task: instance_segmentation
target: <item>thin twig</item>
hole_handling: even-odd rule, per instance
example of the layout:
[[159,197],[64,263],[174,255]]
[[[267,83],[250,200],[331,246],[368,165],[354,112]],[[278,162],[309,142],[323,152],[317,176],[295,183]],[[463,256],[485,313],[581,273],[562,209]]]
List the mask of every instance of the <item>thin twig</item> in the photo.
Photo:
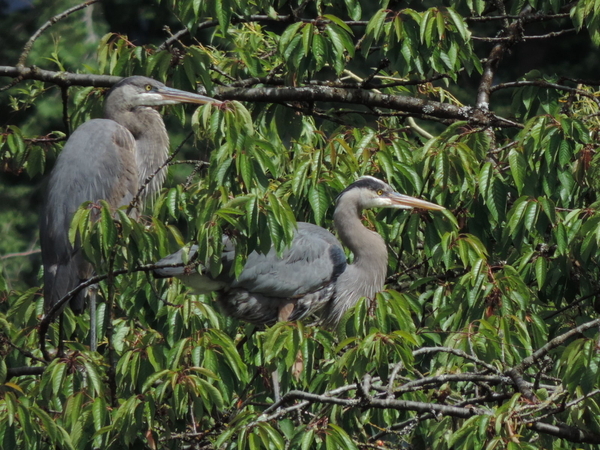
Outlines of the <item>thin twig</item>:
[[147,177],[133,199],[130,203],[126,212],[128,216],[131,212],[131,211],[139,206],[141,199],[142,195],[146,188],[155,176],[157,176],[163,169],[169,165],[174,158],[179,152],[188,139],[194,134],[193,131],[186,136],[178,146],[154,172]]
[[70,121],[68,111],[68,100],[69,102],[68,87],[66,86],[61,86],[61,93],[62,101],[63,109],[62,107],[63,113],[63,122],[65,129],[65,133],[67,140],[70,135]]
[[[40,322],[38,333],[40,342],[40,349],[46,360],[50,359],[45,347],[45,336],[49,326],[63,306],[72,298],[84,289],[107,279],[109,274],[95,275],[81,283],[66,294],[53,305]],[[163,268],[187,267],[185,263],[176,263],[174,264],[151,264],[139,266],[131,269],[118,269],[113,271],[110,275],[114,276],[137,272],[148,272]]]
[[4,260],[16,257],[30,256],[31,255],[36,254],[41,252],[41,249],[37,248],[39,249],[35,249],[28,251],[24,252],[5,254],[7,255],[0,256],[0,260]]
[[530,80],[528,81],[519,81],[503,83],[491,87],[490,92],[492,93],[498,90],[510,88],[515,88],[531,86],[535,86],[544,88],[548,88],[570,92],[589,98],[598,105],[600,105],[600,100],[594,95],[586,91],[568,86],[548,82],[544,80]]
[[81,4],[75,6],[51,18],[31,36],[27,43],[26,43],[17,63],[18,66],[24,66],[34,43],[41,35],[44,31],[59,21],[67,17],[74,12],[85,8],[102,0],[89,0]]
[[448,347],[423,347],[419,349],[414,351],[413,354],[415,356],[422,354],[441,353],[449,353],[463,358],[471,361],[478,365],[484,367],[488,370],[498,375],[502,375],[502,373],[499,369],[494,366],[483,361],[459,349],[452,348]]
[[[524,41],[539,40],[552,38],[560,36],[566,34],[575,33],[578,31],[574,28],[568,28],[570,29],[559,30],[561,31],[552,32],[542,35],[538,35],[522,36],[521,40]],[[476,36],[472,36],[471,38],[478,41],[495,43],[508,42],[513,38],[509,37],[490,37]]]

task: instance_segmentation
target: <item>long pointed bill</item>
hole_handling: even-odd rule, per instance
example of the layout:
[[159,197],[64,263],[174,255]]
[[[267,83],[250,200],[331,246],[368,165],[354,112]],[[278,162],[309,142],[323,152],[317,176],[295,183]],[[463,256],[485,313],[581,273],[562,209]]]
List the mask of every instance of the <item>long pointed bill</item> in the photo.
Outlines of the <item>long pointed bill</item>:
[[159,95],[165,100],[165,105],[167,102],[178,103],[183,103],[204,104],[208,103],[221,104],[222,102],[210,97],[198,94],[167,87],[161,87],[155,92]]
[[390,207],[402,209],[406,209],[417,208],[431,210],[442,210],[446,209],[442,206],[413,197],[397,193],[392,194],[394,195],[389,195]]

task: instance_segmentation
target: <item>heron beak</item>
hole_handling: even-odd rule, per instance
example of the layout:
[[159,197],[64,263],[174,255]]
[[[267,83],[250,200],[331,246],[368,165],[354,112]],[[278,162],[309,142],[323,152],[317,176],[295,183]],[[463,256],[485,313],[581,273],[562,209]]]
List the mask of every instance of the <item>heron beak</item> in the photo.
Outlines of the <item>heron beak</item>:
[[218,105],[223,103],[222,102],[210,97],[198,94],[167,87],[162,87],[155,91],[161,97],[164,102],[163,104],[172,104],[185,103],[200,104],[213,103]]
[[390,200],[390,207],[401,209],[408,209],[417,208],[431,210],[442,210],[446,209],[442,206],[413,197],[405,195],[398,193],[394,193],[389,195],[388,199]]

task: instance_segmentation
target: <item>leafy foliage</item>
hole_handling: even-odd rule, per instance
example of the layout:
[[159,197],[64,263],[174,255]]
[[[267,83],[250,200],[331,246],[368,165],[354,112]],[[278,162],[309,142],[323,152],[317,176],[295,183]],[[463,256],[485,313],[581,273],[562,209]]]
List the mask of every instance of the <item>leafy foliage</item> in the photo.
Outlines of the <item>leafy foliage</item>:
[[[574,75],[547,73],[544,65],[518,80],[494,57],[529,39],[529,25],[537,24],[547,36],[570,40],[569,27],[586,30],[597,44],[598,21],[594,2],[531,1],[489,5],[484,1],[426,2],[402,7],[387,1],[252,2],[224,0],[216,2],[169,1],[172,14],[186,28],[160,45],[138,45],[115,32],[100,38],[95,68],[102,75],[144,74],[190,91],[201,85],[209,94],[228,101],[220,106],[204,105],[189,115],[183,107],[172,107],[169,128],[192,129],[196,142],[171,163],[192,163],[182,182],[171,180],[138,222],[128,217],[126,208],[113,212],[106,203],[81,205],[73,220],[69,236],[80,236],[86,257],[95,264],[102,301],[96,309],[100,340],[99,352],[89,351],[89,312],[77,317],[66,309],[67,355],[55,358],[59,325],[51,324],[45,343],[52,357],[44,361],[37,332],[44,311],[39,285],[21,286],[5,275],[0,280],[0,448],[99,448],[201,449],[531,448],[594,448],[600,442],[598,328],[600,217],[596,210],[598,185],[596,147],[599,124],[597,83],[588,83]],[[390,248],[388,285],[375,299],[362,299],[333,331],[302,321],[257,328],[222,315],[213,297],[192,295],[176,280],[155,280],[148,274],[154,262],[190,242],[198,244],[199,257],[214,275],[221,271],[222,234],[235,237],[237,274],[251,250],[283,249],[292,239],[297,219],[331,227],[332,206],[339,191],[365,173],[385,179],[400,191],[445,205],[444,213],[367,211],[364,221],[383,236]],[[64,132],[32,137],[12,123],[0,134],[0,158],[3,172],[34,181],[46,172],[64,140]],[[102,91],[80,81],[69,88],[71,124],[78,125],[97,113]],[[41,74],[8,90],[16,111],[36,105],[47,93]],[[284,398],[275,404],[271,372],[277,371]]]

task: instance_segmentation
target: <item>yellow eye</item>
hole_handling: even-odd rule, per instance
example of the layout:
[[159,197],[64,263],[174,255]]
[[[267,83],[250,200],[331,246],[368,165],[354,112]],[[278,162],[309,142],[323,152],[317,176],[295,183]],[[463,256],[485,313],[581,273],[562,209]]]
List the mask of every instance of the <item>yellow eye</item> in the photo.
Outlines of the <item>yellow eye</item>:
[[150,91],[152,90],[152,86],[149,84],[148,83],[145,87],[146,91]]
[[382,194],[383,196],[383,190],[379,189],[377,192],[377,195],[381,196]]

